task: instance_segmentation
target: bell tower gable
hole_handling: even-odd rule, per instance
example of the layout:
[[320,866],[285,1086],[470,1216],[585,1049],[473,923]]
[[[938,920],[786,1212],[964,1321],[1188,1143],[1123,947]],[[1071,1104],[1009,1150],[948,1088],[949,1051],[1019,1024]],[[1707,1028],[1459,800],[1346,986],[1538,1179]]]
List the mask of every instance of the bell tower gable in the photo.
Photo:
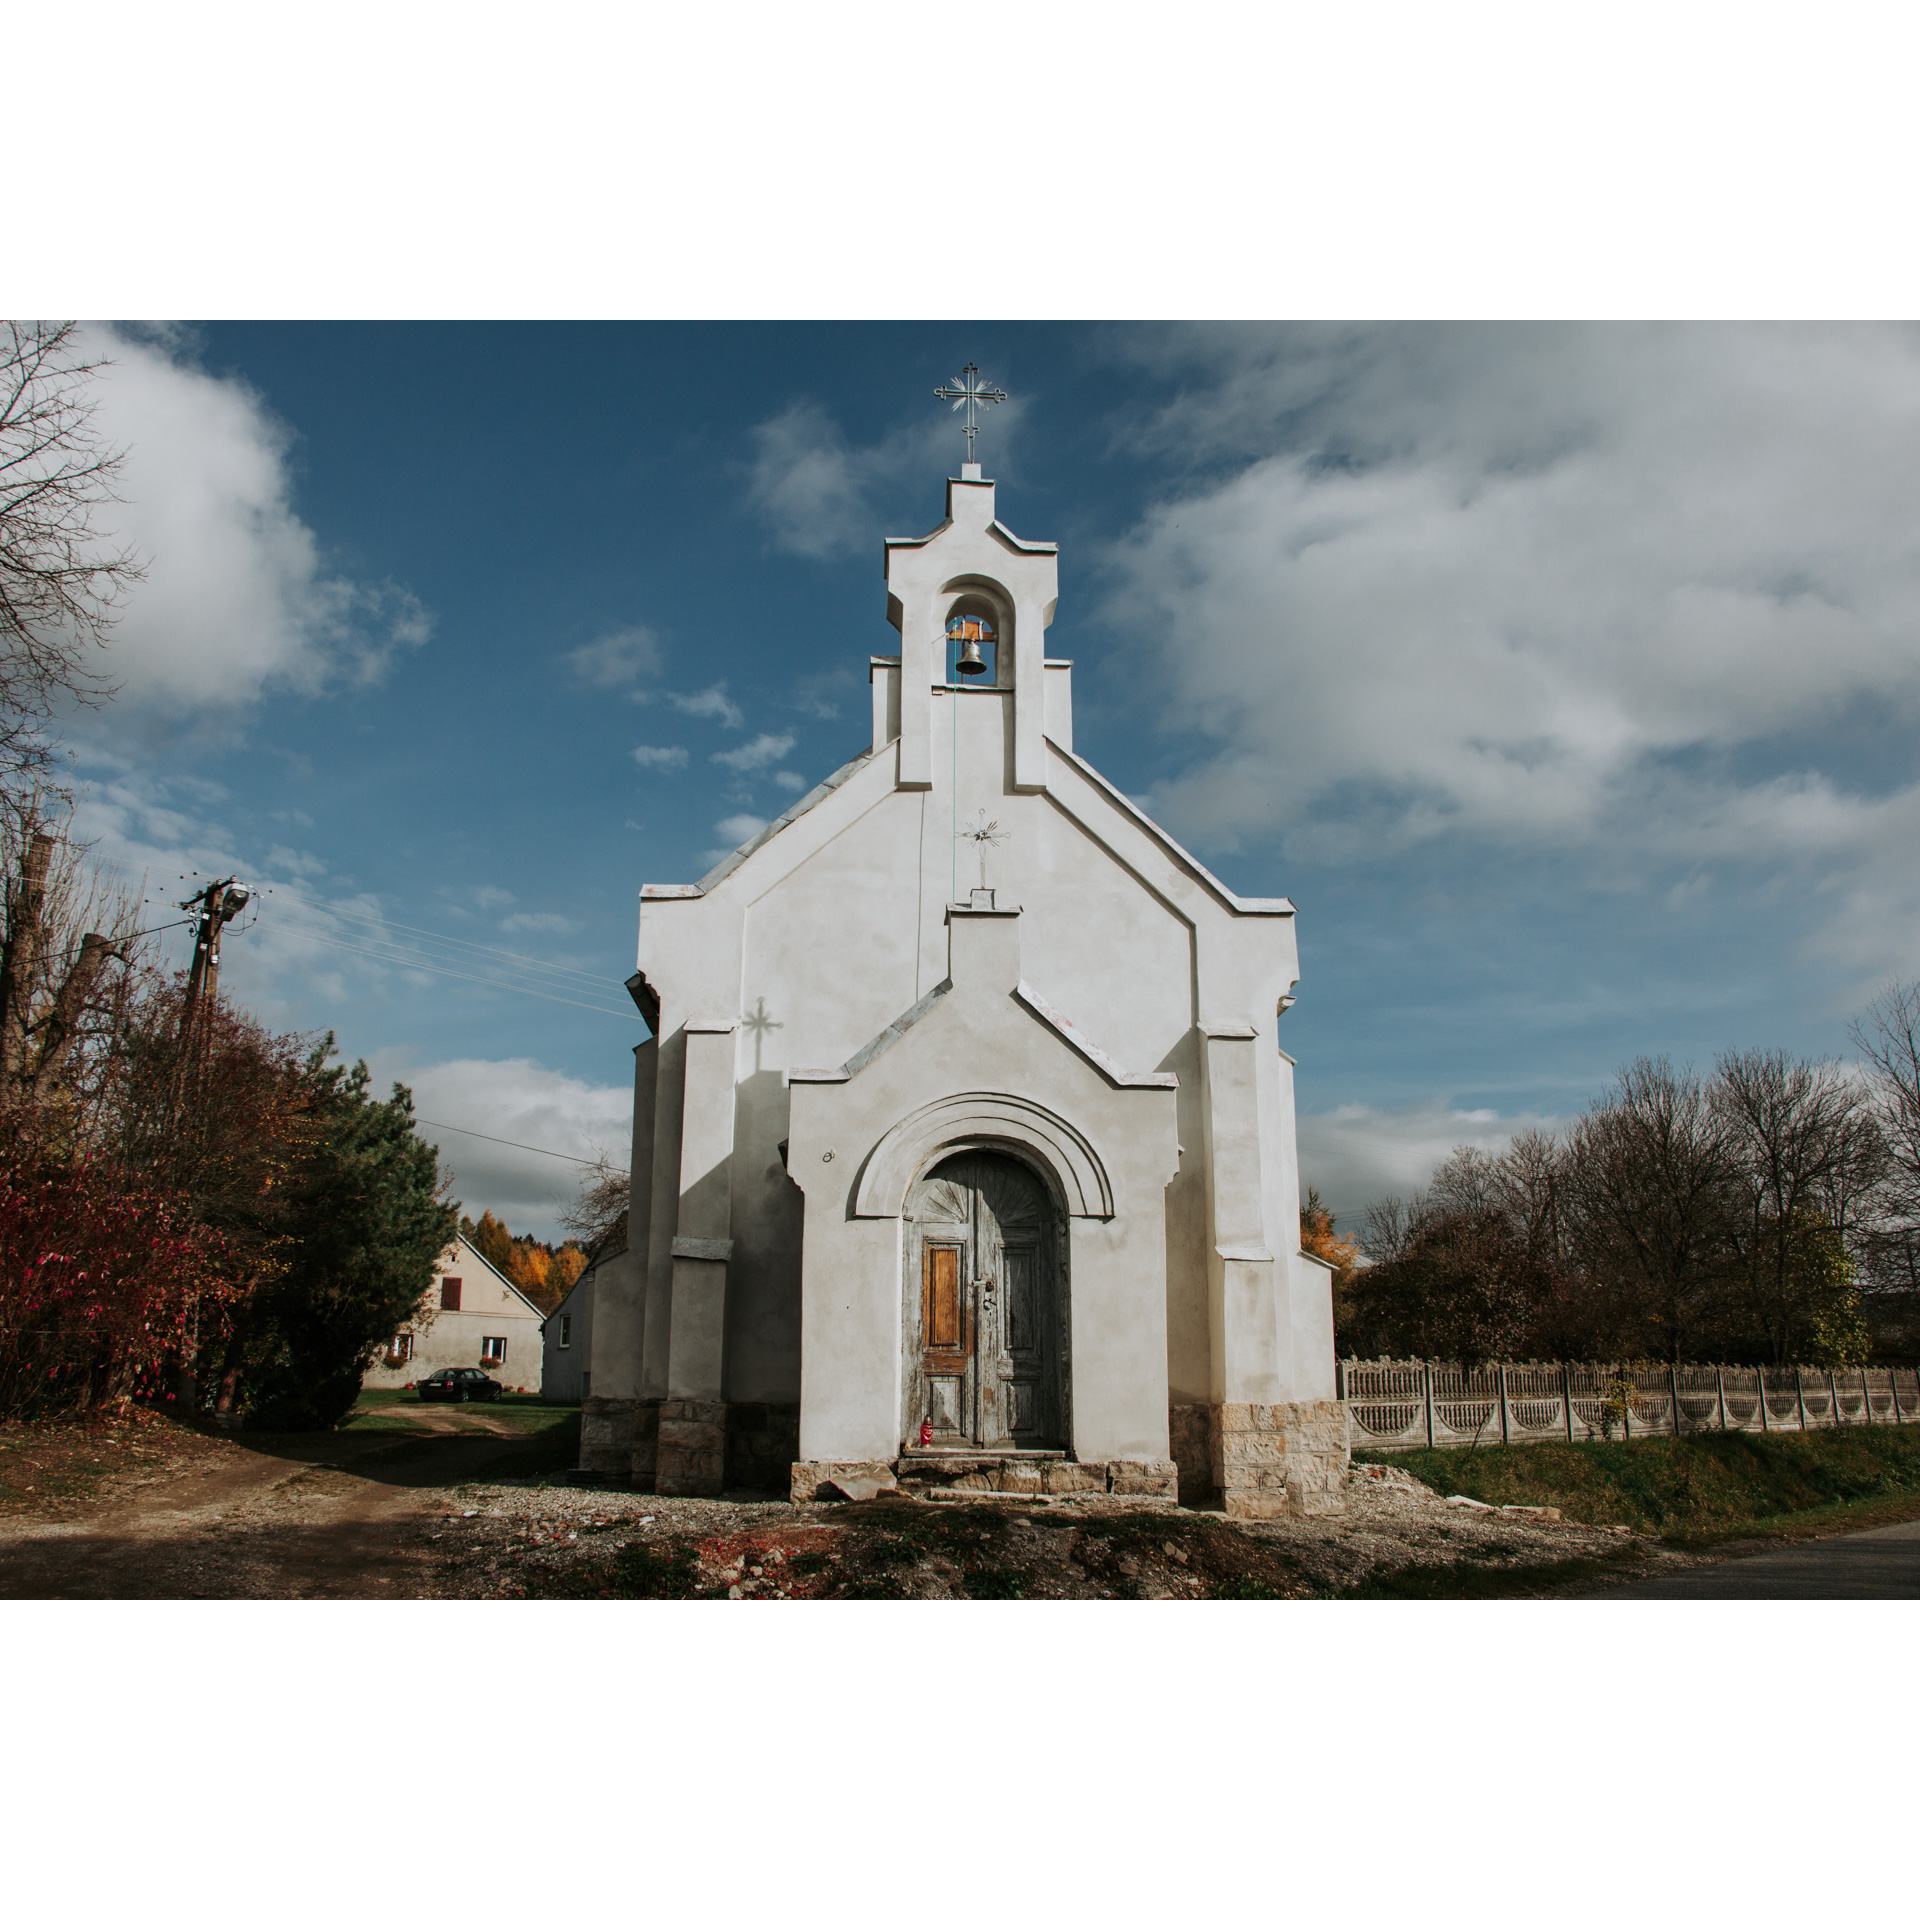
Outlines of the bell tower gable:
[[944,680],[946,637],[951,620],[973,618],[976,645],[993,644],[992,685],[1012,695],[1013,790],[1039,792],[1047,786],[1045,742],[1045,635],[1058,601],[1058,545],[1024,540],[997,521],[994,486],[971,461],[947,485],[947,517],[925,536],[885,540],[888,618],[901,635],[898,784],[905,789],[931,787],[933,689]]

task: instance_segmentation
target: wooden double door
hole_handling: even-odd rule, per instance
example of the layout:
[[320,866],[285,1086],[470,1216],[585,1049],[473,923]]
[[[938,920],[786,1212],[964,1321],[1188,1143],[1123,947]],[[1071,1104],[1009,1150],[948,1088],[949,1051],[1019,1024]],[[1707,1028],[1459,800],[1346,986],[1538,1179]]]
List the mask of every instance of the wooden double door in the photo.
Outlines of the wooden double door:
[[1066,1445],[1064,1234],[1044,1182],[1016,1158],[987,1150],[969,1150],[939,1163],[916,1182],[908,1203],[905,1351],[907,1365],[906,1438],[917,1441],[923,1419],[930,1421],[935,1446],[1051,1449]]

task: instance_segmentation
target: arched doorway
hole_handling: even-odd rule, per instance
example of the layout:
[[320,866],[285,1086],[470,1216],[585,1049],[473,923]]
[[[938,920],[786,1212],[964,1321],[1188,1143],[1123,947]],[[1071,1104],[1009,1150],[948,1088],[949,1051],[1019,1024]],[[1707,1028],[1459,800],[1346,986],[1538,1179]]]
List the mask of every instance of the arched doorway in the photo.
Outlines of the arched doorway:
[[936,1446],[993,1449],[1055,1449],[1065,1447],[1068,1428],[1066,1353],[1066,1238],[1062,1214],[1046,1182],[1026,1163],[1005,1152],[969,1148],[939,1162],[913,1183],[906,1206],[905,1362],[904,1433],[911,1444],[929,1419]]

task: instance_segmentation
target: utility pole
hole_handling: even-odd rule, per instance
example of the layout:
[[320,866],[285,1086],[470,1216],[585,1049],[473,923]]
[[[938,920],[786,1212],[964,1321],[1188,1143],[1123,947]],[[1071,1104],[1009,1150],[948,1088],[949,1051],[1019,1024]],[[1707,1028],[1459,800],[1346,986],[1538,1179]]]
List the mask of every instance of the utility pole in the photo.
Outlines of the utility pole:
[[[202,1000],[217,1001],[220,941],[225,927],[248,905],[252,890],[232,876],[212,883],[180,903],[182,909],[194,911],[194,949],[182,1008],[173,1103],[169,1123],[179,1119],[182,1097],[186,1093],[196,1017]],[[197,1383],[198,1334],[196,1305],[189,1345],[182,1355],[176,1386],[176,1405],[183,1416],[191,1418],[198,1406]]]
[[32,1002],[37,982],[49,870],[56,836],[36,829],[23,852],[19,879],[9,884],[4,945],[0,947],[0,1104],[15,1098],[25,1069]]
[[190,1035],[202,996],[216,1000],[221,935],[226,925],[244,909],[251,897],[251,889],[231,876],[225,880],[212,882],[180,904],[183,910],[195,910],[194,949],[182,1011],[180,1033],[183,1048]]

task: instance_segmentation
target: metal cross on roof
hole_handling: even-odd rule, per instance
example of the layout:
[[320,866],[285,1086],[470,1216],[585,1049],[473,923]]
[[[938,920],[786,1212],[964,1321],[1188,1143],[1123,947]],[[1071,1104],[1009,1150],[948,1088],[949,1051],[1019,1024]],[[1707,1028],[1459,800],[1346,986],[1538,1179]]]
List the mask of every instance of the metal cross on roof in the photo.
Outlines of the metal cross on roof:
[[983,807],[972,826],[962,828],[960,837],[968,838],[976,843],[979,858],[980,886],[983,890],[987,887],[986,872],[986,857],[989,847],[1010,837],[1009,832],[999,828],[997,820],[989,820]]
[[951,411],[957,411],[964,405],[967,411],[964,430],[967,444],[967,461],[971,464],[975,460],[976,409],[1005,401],[1009,397],[1006,393],[981,379],[976,365],[968,362],[960,376],[951,383],[936,390],[936,397],[953,402]]

